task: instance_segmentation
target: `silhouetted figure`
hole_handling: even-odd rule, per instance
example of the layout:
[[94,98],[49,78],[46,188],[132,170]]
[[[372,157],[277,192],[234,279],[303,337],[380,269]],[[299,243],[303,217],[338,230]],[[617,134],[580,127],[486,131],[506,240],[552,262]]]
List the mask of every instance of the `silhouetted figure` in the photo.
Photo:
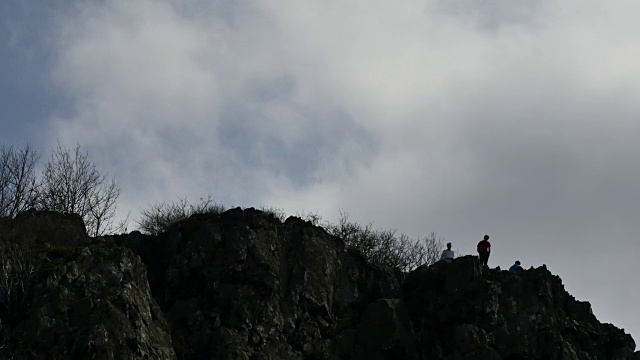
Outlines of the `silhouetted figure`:
[[519,260],[516,260],[514,264],[509,268],[509,272],[515,273],[517,269],[522,269],[521,264]]
[[489,235],[485,235],[483,240],[478,243],[477,246],[477,250],[481,262],[484,266],[488,266],[488,261],[490,254],[491,249],[491,245],[489,241]]
[[442,255],[440,260],[444,260],[449,263],[455,258],[455,255],[453,250],[451,250],[452,245],[450,242],[446,244],[447,248],[447,249],[443,251]]

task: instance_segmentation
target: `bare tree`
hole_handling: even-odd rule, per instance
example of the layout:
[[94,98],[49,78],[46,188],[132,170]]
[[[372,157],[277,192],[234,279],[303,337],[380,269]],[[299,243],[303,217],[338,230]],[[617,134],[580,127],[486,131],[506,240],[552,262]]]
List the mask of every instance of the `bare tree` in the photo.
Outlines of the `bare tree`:
[[87,153],[83,153],[78,144],[73,150],[63,147],[59,142],[57,148],[53,149],[51,158],[45,166],[42,177],[41,196],[41,207],[46,210],[72,213],[76,213],[82,216],[89,234],[95,236],[103,234],[111,229],[115,215],[116,201],[120,193],[120,189],[113,178],[108,179],[106,174],[102,174],[88,158]]
[[199,202],[195,204],[190,204],[186,197],[180,198],[173,203],[157,202],[151,205],[146,209],[141,211],[141,218],[136,221],[141,231],[149,234],[156,235],[168,230],[171,225],[196,214],[204,214],[213,213],[217,214],[222,213],[225,209],[224,205],[215,202],[210,194],[207,197],[201,198]]
[[326,223],[325,228],[329,233],[342,239],[347,247],[359,250],[370,262],[384,266],[397,267],[404,271],[409,271],[423,264],[429,265],[438,261],[443,242],[433,233],[423,239],[413,240],[404,234],[397,235],[395,230],[373,230],[373,222],[365,225],[350,221],[347,213],[342,213],[338,224]]
[[38,198],[38,181],[35,169],[36,164],[38,160],[38,156],[35,151],[27,145],[24,147],[2,146],[0,149],[0,216],[9,217],[13,217],[20,212],[36,206]]

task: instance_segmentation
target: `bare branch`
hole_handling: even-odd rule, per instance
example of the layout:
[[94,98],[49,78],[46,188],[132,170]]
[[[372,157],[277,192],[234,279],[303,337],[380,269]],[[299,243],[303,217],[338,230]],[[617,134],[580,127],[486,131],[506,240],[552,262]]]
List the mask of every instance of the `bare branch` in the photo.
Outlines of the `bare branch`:
[[4,146],[0,148],[0,216],[13,217],[19,213],[28,209],[36,206],[38,199],[38,192],[39,184],[35,171],[35,167],[38,160],[38,156],[35,151],[27,145],[22,148],[6,147]]
[[51,158],[45,166],[42,177],[41,198],[41,208],[61,212],[76,213],[82,216],[90,236],[98,236],[112,229],[116,208],[116,201],[120,193],[120,189],[114,179],[108,180],[106,174],[102,174],[88,158],[87,153],[83,153],[78,145],[72,150],[66,148],[58,142],[57,148],[53,149]]
[[349,221],[348,214],[342,212],[337,224],[326,223],[325,227],[329,233],[342,239],[348,247],[359,250],[370,262],[384,266],[397,267],[404,271],[409,271],[423,264],[429,265],[438,261],[440,251],[442,247],[442,241],[433,233],[421,240],[413,240],[404,234],[397,235],[395,230],[373,230],[373,223],[363,226],[355,222]]

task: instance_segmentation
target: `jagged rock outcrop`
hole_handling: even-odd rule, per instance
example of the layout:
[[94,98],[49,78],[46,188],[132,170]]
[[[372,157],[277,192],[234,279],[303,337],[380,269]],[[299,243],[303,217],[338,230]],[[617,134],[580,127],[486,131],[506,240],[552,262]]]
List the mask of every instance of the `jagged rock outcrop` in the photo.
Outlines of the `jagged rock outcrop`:
[[535,269],[520,271],[516,274],[493,269],[483,268],[476,257],[468,256],[456,260],[451,263],[440,262],[428,267],[419,268],[408,276],[403,285],[404,298],[411,315],[415,332],[423,339],[429,339],[429,346],[422,345],[428,358],[481,359],[640,359],[639,355],[634,352],[635,344],[631,336],[610,324],[601,324],[593,314],[589,302],[578,301],[566,292],[559,277],[551,274],[544,265]]
[[[79,216],[32,212],[20,216],[9,226],[5,227],[4,238],[13,239],[26,244],[21,250],[3,253],[3,263],[12,266],[26,264],[30,270],[16,272],[6,265],[1,268],[0,295],[3,317],[0,327],[2,337],[0,359],[175,359],[169,327],[160,308],[152,297],[145,268],[139,257],[127,248],[102,239],[89,239]],[[6,282],[7,276],[13,277],[13,281]]]
[[239,359],[262,358],[281,359],[328,358],[353,351],[354,346],[361,346],[354,334],[366,306],[378,299],[396,297],[400,292],[401,272],[369,266],[362,256],[345,250],[344,243],[320,228],[293,217],[284,223],[257,210],[232,209],[221,215],[199,216],[180,223],[158,238],[140,236],[120,239],[122,243],[138,251],[149,267],[152,287],[171,324],[175,348],[184,359],[197,358]]
[[[93,239],[69,233],[74,245],[61,252],[53,245],[37,247],[46,259],[33,279],[23,313],[0,328],[5,345],[0,351],[0,358],[20,358],[235,359],[634,359],[639,359],[632,337],[611,325],[598,322],[586,302],[577,301],[564,290],[560,279],[543,267],[515,274],[482,267],[474,256],[420,268],[409,274],[370,265],[360,253],[346,249],[344,243],[321,228],[293,217],[284,222],[255,209],[235,209],[220,214],[198,215],[172,226],[169,231],[156,237],[137,233]],[[3,221],[0,232],[10,228],[14,236],[18,227]],[[47,240],[41,231],[39,245]]]
[[108,244],[84,247],[66,263],[51,269],[43,270],[42,279],[33,289],[33,299],[23,318],[12,331],[14,335],[24,340],[21,344],[28,354],[43,358],[89,358],[112,359],[132,358],[171,359],[176,358],[171,342],[169,328],[163,314],[151,295],[143,265],[138,257],[129,249]]

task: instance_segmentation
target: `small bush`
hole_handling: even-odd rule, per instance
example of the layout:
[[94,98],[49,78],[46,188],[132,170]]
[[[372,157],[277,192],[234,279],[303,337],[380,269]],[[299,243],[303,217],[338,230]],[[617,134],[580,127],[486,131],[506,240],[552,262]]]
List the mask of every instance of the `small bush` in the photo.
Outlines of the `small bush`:
[[317,226],[323,226],[322,221],[323,217],[317,212],[307,212],[303,210],[302,212],[298,212],[297,211],[296,216],[302,219],[302,220],[310,222],[312,225]]
[[[280,222],[284,223],[289,216],[285,211],[285,210],[281,208],[263,206],[259,209],[265,213],[274,217],[280,221]],[[316,212],[316,213],[300,211],[295,214],[295,216],[305,221],[311,222],[312,225],[317,226],[322,226],[321,222],[322,216]]]
[[205,198],[201,198],[199,202],[195,204],[190,204],[186,197],[180,198],[176,201],[172,203],[159,202],[151,205],[146,209],[141,212],[141,218],[136,221],[141,231],[148,234],[157,235],[169,229],[169,227],[175,223],[188,218],[193,215],[200,214],[221,214],[225,209],[224,205],[217,203],[213,200],[211,194]]
[[259,210],[278,219],[280,222],[284,222],[286,220],[287,216],[286,212],[281,208],[262,206]]

